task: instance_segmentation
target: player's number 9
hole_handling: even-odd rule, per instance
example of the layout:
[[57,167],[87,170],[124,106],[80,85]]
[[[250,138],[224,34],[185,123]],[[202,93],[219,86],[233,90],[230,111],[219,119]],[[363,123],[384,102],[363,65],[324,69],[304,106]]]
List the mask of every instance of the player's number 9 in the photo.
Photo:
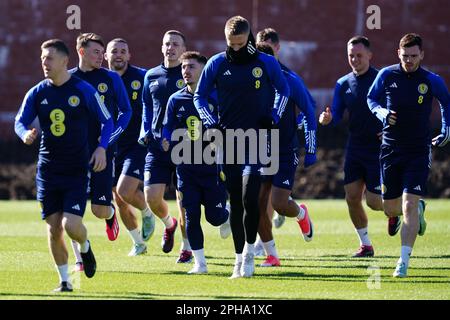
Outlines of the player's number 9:
[[60,109],[54,109],[50,114],[50,119],[52,123],[50,127],[51,131],[54,136],[58,137],[62,136],[65,132],[66,128],[64,124],[65,116],[64,112]]

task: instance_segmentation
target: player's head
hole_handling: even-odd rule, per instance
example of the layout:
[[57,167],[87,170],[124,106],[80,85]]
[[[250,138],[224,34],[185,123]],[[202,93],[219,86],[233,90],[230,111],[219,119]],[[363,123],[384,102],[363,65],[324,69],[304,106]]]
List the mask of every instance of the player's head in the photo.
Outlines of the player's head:
[[186,84],[191,86],[197,84],[199,80],[202,71],[207,62],[207,58],[198,52],[194,51],[187,51],[181,55],[180,60],[182,67],[182,75],[184,80]]
[[265,43],[271,46],[275,55],[277,58],[281,47],[280,46],[280,40],[277,31],[272,28],[265,28],[257,33],[256,41],[257,45],[261,43]]
[[186,39],[183,33],[179,31],[175,30],[169,30],[164,34],[162,42],[162,55],[163,53],[165,63],[170,67],[179,65],[179,59],[182,54],[186,51]]
[[363,36],[354,36],[349,40],[347,44],[348,62],[352,69],[354,73],[358,75],[363,74],[369,69],[370,65],[370,61],[372,57],[372,53],[370,49],[370,43],[368,38]]
[[238,51],[242,48],[247,44],[250,32],[250,25],[247,19],[240,16],[234,16],[227,21],[225,25],[225,35],[228,47],[234,51]]
[[128,45],[127,41],[121,38],[115,38],[108,43],[106,48],[105,59],[108,63],[109,69],[116,71],[122,71],[126,69],[130,60],[131,56]]
[[69,51],[66,45],[62,40],[58,39],[51,39],[42,43],[41,48],[41,63],[43,70],[45,78],[53,79],[62,72],[66,71],[68,63],[69,57]]
[[274,56],[275,54],[273,48],[269,43],[264,42],[260,42],[258,43],[257,44],[257,49],[261,52],[266,53],[266,54]]
[[103,61],[104,55],[104,47],[105,47],[103,39],[98,35],[94,33],[82,33],[77,38],[77,42],[76,47],[80,60],[87,68],[92,69],[97,69],[101,67]]
[[416,71],[419,67],[424,57],[424,52],[422,46],[422,38],[418,34],[412,33],[408,33],[402,37],[399,44],[398,55],[401,62],[401,66],[405,72],[412,72]]

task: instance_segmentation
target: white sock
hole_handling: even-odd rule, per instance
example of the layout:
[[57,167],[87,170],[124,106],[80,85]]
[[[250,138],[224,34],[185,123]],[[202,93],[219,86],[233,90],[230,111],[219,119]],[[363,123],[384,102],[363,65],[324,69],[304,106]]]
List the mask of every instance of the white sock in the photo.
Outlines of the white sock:
[[61,266],[55,265],[57,269],[59,275],[60,281],[61,282],[67,282],[69,281],[68,264],[64,264],[66,265],[59,265]]
[[189,242],[187,238],[182,237],[181,250],[185,250],[190,251],[192,250]]
[[142,217],[150,217],[154,214],[153,213],[149,207],[147,207],[143,210],[141,210]]
[[276,251],[275,242],[274,240],[270,240],[272,241],[264,242],[263,241],[263,245],[265,250],[268,256],[269,255],[273,256],[277,258],[278,258],[277,249]]
[[305,215],[305,210],[297,204],[299,212],[297,216],[297,219],[300,221],[304,219]]
[[263,246],[263,243],[259,236],[258,236],[256,241],[254,245],[255,245],[255,249],[256,248]]
[[169,229],[173,227],[174,223],[173,224],[173,220],[169,213],[166,217],[162,218],[160,218],[163,223],[164,223],[165,227]]
[[111,205],[110,207],[110,216],[107,218],[105,219],[107,220],[111,219],[114,215],[115,210],[114,209]]
[[128,232],[134,243],[135,244],[144,244],[144,242],[141,235],[139,228],[137,228],[133,230],[128,230]]
[[355,229],[359,237],[360,241],[360,245],[369,246],[371,246],[372,245],[368,235],[368,227],[364,228],[358,229]]
[[79,249],[81,253],[87,253],[89,249],[89,242],[87,239],[82,245],[80,242],[79,247]]
[[235,256],[235,264],[241,264],[243,260],[242,257],[242,253],[240,254],[236,253]]
[[76,263],[82,262],[82,260],[80,252],[78,248],[78,243],[76,241],[72,240],[72,246],[73,252],[76,258]]
[[204,250],[203,248],[201,249],[192,251],[194,256],[196,266],[197,265],[206,265],[206,259],[204,254]]
[[252,244],[251,244],[247,242],[246,242],[243,250],[243,254],[248,253],[254,253],[255,251],[255,247],[254,243]]
[[401,253],[400,260],[406,264],[407,267],[409,265],[409,261],[412,250],[412,247],[406,246],[401,246]]

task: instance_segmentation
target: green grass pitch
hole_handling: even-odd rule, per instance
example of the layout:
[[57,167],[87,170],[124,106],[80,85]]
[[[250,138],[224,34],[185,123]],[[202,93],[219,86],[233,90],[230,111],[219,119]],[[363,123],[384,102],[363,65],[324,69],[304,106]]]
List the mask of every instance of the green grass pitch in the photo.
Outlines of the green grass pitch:
[[[388,237],[387,232],[387,220],[381,213],[368,210],[369,220],[369,231],[375,250],[375,258],[357,259],[349,258],[357,248],[359,243],[347,213],[345,202],[340,200],[309,200],[308,204],[315,227],[315,237],[311,243],[303,242],[297,223],[292,219],[287,219],[283,228],[274,230],[275,237],[282,264],[281,268],[266,268],[256,267],[255,276],[249,279],[228,279],[232,271],[234,259],[234,251],[231,237],[225,240],[220,238],[218,229],[202,221],[205,237],[205,251],[208,263],[209,273],[205,275],[190,275],[186,273],[193,265],[175,264],[182,235],[177,229],[175,248],[170,254],[164,254],[159,246],[163,229],[162,224],[159,220],[154,235],[148,242],[148,254],[137,257],[127,257],[132,243],[123,225],[118,239],[114,242],[108,242],[104,229],[104,222],[97,219],[87,210],[85,220],[97,262],[97,273],[94,278],[88,279],[82,274],[73,275],[74,293],[56,294],[51,292],[58,282],[58,277],[47,246],[46,225],[40,218],[38,203],[34,201],[21,202],[9,201],[0,202],[0,299],[217,299],[450,299],[450,200],[429,200],[426,213],[428,225],[426,235],[417,238],[406,279],[393,279],[392,275],[400,250],[400,236]],[[69,248],[69,263],[74,264],[73,252]],[[171,212],[175,212],[175,202],[170,202]],[[262,263],[263,258],[256,258],[256,264]]]

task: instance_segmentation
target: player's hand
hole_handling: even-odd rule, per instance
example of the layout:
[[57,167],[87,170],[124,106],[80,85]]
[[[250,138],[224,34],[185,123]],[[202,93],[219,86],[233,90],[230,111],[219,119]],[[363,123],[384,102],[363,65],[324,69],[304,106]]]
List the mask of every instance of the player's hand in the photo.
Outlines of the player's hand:
[[95,151],[93,153],[89,162],[89,164],[93,166],[92,167],[94,172],[99,172],[105,169],[106,167],[106,150],[102,147],[97,147]]
[[315,163],[316,163],[317,159],[316,154],[314,153],[306,153],[305,155],[304,164],[304,168],[307,168],[311,166]]
[[326,110],[322,112],[319,117],[319,123],[322,125],[327,125],[330,123],[331,123],[333,117],[332,116],[331,108],[328,106],[324,109]]
[[164,152],[165,150],[165,152],[169,151],[170,144],[168,140],[165,138],[164,137],[161,141],[161,146]]
[[397,115],[395,111],[390,110],[387,116],[386,117],[386,123],[392,126],[394,126],[396,123],[397,119]]
[[34,128],[30,129],[32,130],[28,130],[23,139],[23,142],[27,145],[31,145],[36,140],[38,133],[36,129]]
[[432,145],[435,146],[440,147],[444,147],[450,140],[450,127],[445,127],[444,132],[437,136],[432,139]]

